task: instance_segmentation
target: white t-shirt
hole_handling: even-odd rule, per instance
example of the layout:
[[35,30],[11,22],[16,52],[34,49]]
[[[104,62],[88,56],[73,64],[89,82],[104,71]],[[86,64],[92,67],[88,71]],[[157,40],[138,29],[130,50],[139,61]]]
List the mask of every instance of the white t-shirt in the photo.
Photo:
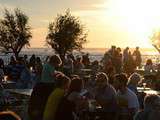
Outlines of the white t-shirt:
[[126,100],[127,98],[128,104],[128,108],[135,108],[137,111],[139,108],[139,102],[137,97],[135,93],[130,90],[131,89],[126,88],[126,90],[125,94],[123,94],[119,91],[118,90],[117,96],[120,96],[125,98]]

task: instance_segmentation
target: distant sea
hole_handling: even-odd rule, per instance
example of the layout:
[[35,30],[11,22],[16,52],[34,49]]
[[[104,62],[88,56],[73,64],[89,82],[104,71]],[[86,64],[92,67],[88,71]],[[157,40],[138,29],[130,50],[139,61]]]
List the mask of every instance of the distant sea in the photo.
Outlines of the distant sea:
[[[41,60],[45,60],[46,57],[50,55],[53,55],[54,54],[54,50],[50,48],[25,48],[24,50],[23,48],[20,54],[20,56],[24,56],[22,55],[26,54],[30,57],[32,54],[36,54],[34,55],[39,56],[43,59]],[[82,54],[89,53],[91,61],[98,60],[98,61],[101,60],[104,54],[108,49],[106,48],[86,48],[84,49],[80,52],[74,51],[74,55],[76,56],[78,56],[76,55],[81,56]],[[155,63],[159,63],[160,61],[160,54],[154,49],[142,48],[144,49],[140,49],[142,56],[142,63],[144,64],[147,59],[153,59],[151,60]],[[2,53],[1,52],[0,57],[3,59],[7,62],[8,62],[10,57],[13,54],[6,54]],[[130,49],[130,50],[132,53],[134,49]],[[122,50],[123,52],[123,49]]]

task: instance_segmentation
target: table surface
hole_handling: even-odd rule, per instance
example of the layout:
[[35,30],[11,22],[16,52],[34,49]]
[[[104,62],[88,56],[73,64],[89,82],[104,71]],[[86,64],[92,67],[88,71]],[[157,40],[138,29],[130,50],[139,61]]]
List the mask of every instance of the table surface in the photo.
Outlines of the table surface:
[[6,89],[4,90],[12,93],[14,93],[28,96],[31,96],[33,89]]
[[160,91],[157,91],[147,87],[145,88],[141,87],[137,87],[138,91],[139,92],[143,92],[147,94],[155,94],[160,95]]

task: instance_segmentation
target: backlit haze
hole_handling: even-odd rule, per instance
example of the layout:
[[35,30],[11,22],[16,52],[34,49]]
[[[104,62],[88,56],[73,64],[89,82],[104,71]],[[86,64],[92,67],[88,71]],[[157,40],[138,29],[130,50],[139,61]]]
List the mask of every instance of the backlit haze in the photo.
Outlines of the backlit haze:
[[160,0],[0,0],[0,11],[1,9],[0,15],[2,18],[2,11],[5,7],[11,10],[17,7],[24,11],[29,18],[29,22],[32,29],[33,37],[31,41],[31,47],[45,47],[45,39],[46,37],[48,24],[54,20],[58,13],[63,14],[65,10],[69,8],[72,14],[80,18],[80,19],[89,31],[88,36],[88,43],[86,43],[85,47],[90,48],[107,48],[112,45],[116,45],[124,48],[127,46],[132,47],[139,46],[142,48],[153,48],[150,43],[149,38],[155,29],[160,29]]

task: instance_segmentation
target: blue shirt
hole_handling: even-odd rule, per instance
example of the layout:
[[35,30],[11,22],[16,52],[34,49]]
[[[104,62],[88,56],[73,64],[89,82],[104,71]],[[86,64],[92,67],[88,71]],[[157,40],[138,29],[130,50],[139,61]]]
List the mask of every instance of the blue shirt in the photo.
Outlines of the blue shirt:
[[53,75],[55,71],[55,70],[54,66],[51,65],[47,63],[43,65],[42,75],[41,78],[41,82],[54,82],[54,78]]

